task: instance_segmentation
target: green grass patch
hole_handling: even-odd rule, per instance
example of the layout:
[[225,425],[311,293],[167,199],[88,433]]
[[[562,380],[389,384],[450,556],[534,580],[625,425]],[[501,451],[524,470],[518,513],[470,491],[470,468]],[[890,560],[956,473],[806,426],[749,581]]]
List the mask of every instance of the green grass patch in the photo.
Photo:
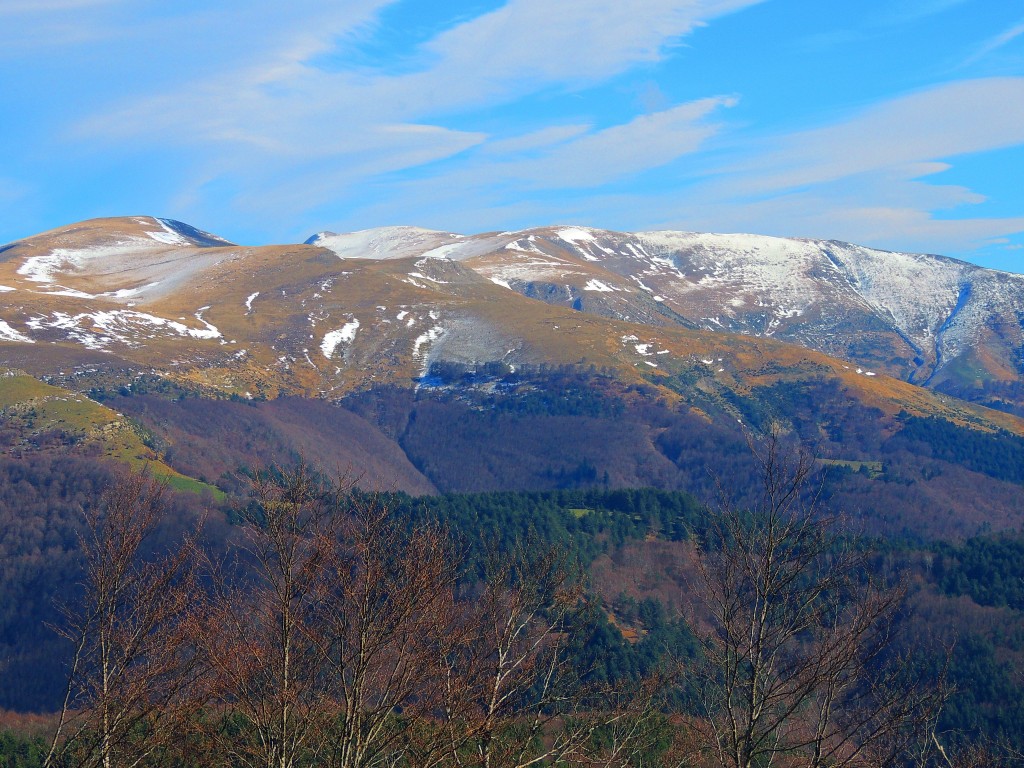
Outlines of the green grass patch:
[[217,502],[223,502],[228,497],[225,493],[215,486],[208,484],[187,476],[176,473],[172,474],[164,475],[157,471],[157,474],[161,480],[166,480],[169,487],[176,491],[188,492],[200,495],[204,493],[209,492]]
[[34,432],[50,429],[61,429],[67,434],[99,440],[107,457],[135,466],[148,465],[155,476],[166,481],[173,490],[194,493],[198,495],[208,492],[219,502],[226,499],[226,494],[214,486],[180,474],[161,462],[152,460],[152,455],[138,431],[123,424],[120,414],[77,393],[52,386],[26,375],[0,375],[0,408],[22,405],[30,409],[22,416],[26,419],[25,429]]
[[36,398],[57,396],[66,394],[64,390],[53,387],[27,375],[0,375],[0,407],[9,407]]

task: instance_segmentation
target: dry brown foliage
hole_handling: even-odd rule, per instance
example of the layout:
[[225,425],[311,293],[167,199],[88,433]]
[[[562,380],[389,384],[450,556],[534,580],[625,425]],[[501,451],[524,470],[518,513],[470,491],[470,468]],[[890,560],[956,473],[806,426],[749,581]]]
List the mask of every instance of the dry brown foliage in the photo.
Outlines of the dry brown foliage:
[[705,758],[715,765],[742,768],[771,764],[805,768],[894,766],[915,745],[926,744],[928,731],[947,694],[942,685],[930,686],[901,677],[901,664],[877,664],[891,646],[893,621],[905,594],[902,584],[888,585],[869,575],[866,550],[841,537],[837,521],[822,515],[812,482],[817,464],[807,451],[786,452],[781,434],[772,432],[762,446],[752,446],[763,485],[762,504],[754,510],[739,509],[725,501],[712,515],[710,544],[700,554],[700,588],[712,626],[702,635],[709,664],[703,679],[706,741]]
[[81,601],[63,606],[64,622],[56,629],[75,646],[64,703],[45,765],[123,767],[141,765],[170,744],[181,727],[197,665],[186,626],[198,584],[193,538],[188,538],[163,555],[151,553],[151,539],[163,518],[166,487],[141,470],[123,475],[107,489],[100,504],[85,510],[79,540],[84,559]]

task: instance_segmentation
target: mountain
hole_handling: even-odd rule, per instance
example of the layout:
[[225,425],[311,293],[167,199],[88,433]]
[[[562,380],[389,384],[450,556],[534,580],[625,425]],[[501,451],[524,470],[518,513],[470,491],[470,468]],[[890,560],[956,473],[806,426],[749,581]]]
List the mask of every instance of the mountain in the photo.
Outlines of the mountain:
[[344,258],[359,254],[380,258],[411,256],[454,259],[496,283],[533,298],[623,320],[776,338],[848,360],[882,373],[996,407],[1020,412],[1024,403],[1024,276],[994,271],[946,257],[881,251],[841,242],[679,232],[621,233],[575,227],[556,227],[470,237],[405,228],[384,229],[346,235],[321,234],[307,241],[332,249]]
[[[1018,526],[1024,419],[945,394],[961,386],[977,399],[994,396],[987,382],[1004,381],[1001,404],[1010,411],[1020,379],[1011,362],[1019,346],[1022,279],[937,257],[890,254],[834,243],[678,233],[623,234],[567,227],[467,236],[407,227],[315,236],[302,245],[241,246],[173,220],[134,217],[86,221],[11,243],[0,250],[0,364],[97,402],[123,418],[171,470],[231,493],[239,467],[309,458],[330,468],[351,469],[370,485],[418,492],[643,485],[714,492],[714,477],[748,477],[744,431],[779,425],[831,458],[837,502],[882,530],[949,537]],[[6,436],[7,455],[60,451],[85,456],[88,448],[73,429],[40,446],[40,426],[23,421]],[[984,382],[972,390],[962,373],[983,363],[973,374]]]
[[[551,228],[467,237],[403,226],[341,235],[323,233],[298,246],[241,247],[178,222],[140,217],[91,221],[4,246],[0,271],[3,301],[0,336],[31,369],[31,358],[50,356],[29,346],[52,341],[76,358],[95,359],[94,351],[157,368],[171,377],[243,396],[290,394],[332,396],[380,382],[414,383],[435,363],[528,365],[588,363],[662,383],[684,371],[706,380],[710,389],[747,386],[766,355],[792,373],[801,366],[829,371],[876,400],[899,400],[902,407],[931,412],[940,401],[894,383],[870,387],[862,380],[881,374],[959,394],[979,395],[990,383],[1020,385],[1024,278],[937,257],[885,253],[843,244],[758,237],[660,233],[624,234],[577,228]],[[773,342],[788,342],[833,356],[833,360]],[[766,339],[747,343],[734,334]]]

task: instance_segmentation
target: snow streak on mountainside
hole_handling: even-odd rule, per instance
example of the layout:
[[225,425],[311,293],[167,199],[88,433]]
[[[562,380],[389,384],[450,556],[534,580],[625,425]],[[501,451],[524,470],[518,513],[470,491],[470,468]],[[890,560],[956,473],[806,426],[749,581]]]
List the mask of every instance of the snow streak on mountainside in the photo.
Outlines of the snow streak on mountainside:
[[[1024,408],[1024,278],[937,256],[885,252],[840,242],[681,232],[622,233],[568,226],[468,236],[409,227],[391,227],[346,234],[320,233],[301,245],[243,247],[172,220],[138,217],[85,222],[13,243],[0,249],[0,344],[38,358],[51,343],[125,358],[234,391],[332,393],[388,381],[418,381],[438,362],[522,364],[596,364],[633,372],[635,376],[672,375],[696,365],[711,389],[747,386],[753,358],[740,365],[737,334],[775,339],[840,358],[815,364],[863,380],[883,374],[1013,410]],[[756,354],[798,360],[801,354],[762,343]]]
[[316,240],[347,258],[356,239],[366,244],[361,253],[375,259],[416,255],[460,261],[495,284],[541,300],[619,319],[657,325],[678,324],[686,327],[778,338],[870,366],[911,382],[936,384],[961,395],[1001,386],[1019,401],[1024,370],[1024,276],[992,271],[946,257],[881,251],[846,243],[756,236],[673,232],[620,233],[579,227],[555,227],[468,237],[418,230],[415,244],[405,228],[374,230],[341,237],[346,248],[337,248],[329,238]]
[[305,244],[314,245],[330,249],[341,258],[372,259],[394,259],[409,256],[415,256],[462,237],[457,235],[413,227],[387,227],[344,234],[325,232],[319,233],[306,240]]
[[[886,252],[838,242],[790,240],[764,237],[668,233],[646,233],[635,236],[655,258],[667,258],[686,275],[663,288],[677,310],[692,317],[696,309],[703,325],[720,324],[731,331],[776,336],[881,367],[910,380],[925,381],[946,364],[981,345],[991,345],[991,331],[1007,333],[1008,354],[1022,344],[1019,309],[1024,308],[1024,278],[937,256]],[[1008,372],[1013,372],[1012,360],[1007,361]]]
[[[540,229],[479,238],[491,246],[489,253],[469,255],[469,265],[495,282],[529,296],[619,318],[655,324],[677,323],[685,326],[778,338],[871,366],[910,382],[940,384],[961,395],[986,383],[1019,388],[1024,371],[1024,276],[994,271],[940,256],[887,252],[839,242],[776,238],[763,236],[665,232],[627,234],[573,227]],[[469,239],[452,254],[468,253]]]

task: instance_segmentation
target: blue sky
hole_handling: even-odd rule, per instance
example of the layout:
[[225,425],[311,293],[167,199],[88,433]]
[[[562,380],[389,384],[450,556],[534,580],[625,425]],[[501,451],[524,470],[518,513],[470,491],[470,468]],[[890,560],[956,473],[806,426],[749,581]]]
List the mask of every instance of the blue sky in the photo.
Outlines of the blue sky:
[[1024,273],[1024,4],[1002,0],[296,0],[0,0],[0,243],[95,216],[148,214],[177,218],[242,243],[297,242],[317,231],[408,224],[467,233],[565,222],[621,230],[676,229],[835,238],[886,248],[940,253]]

